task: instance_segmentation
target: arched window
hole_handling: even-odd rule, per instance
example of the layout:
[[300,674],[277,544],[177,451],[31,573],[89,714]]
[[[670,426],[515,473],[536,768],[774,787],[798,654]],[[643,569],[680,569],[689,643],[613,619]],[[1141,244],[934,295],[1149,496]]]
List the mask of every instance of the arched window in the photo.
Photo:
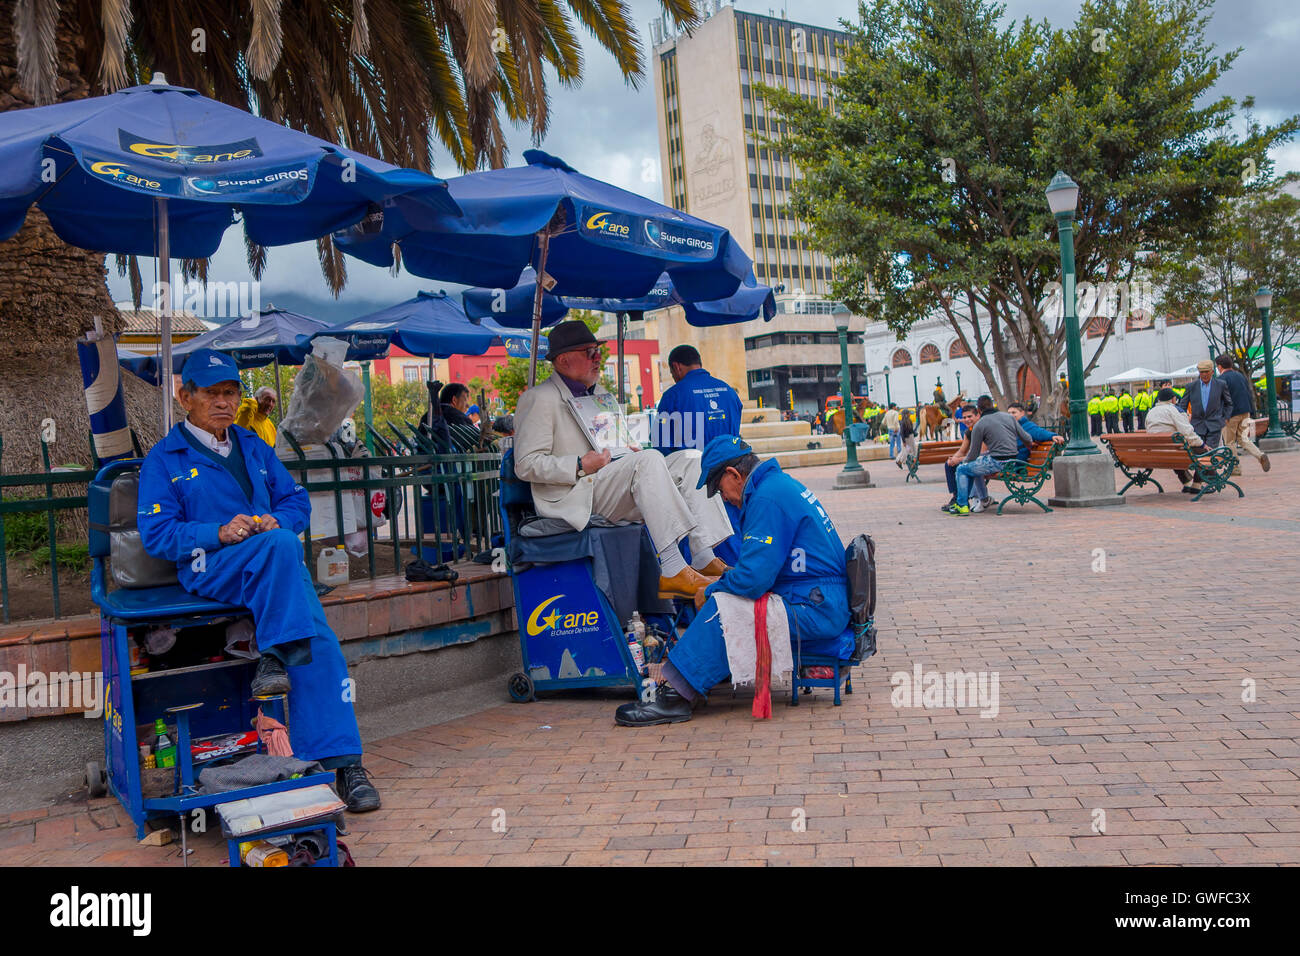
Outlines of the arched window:
[[1129,315],[1126,320],[1126,333],[1154,328],[1154,314],[1147,310],[1141,309],[1134,309]]
[[1096,316],[1091,319],[1086,329],[1086,337],[1091,338],[1104,336],[1111,328],[1113,324],[1113,319],[1105,316]]
[[948,351],[950,359],[955,359],[967,357],[969,353],[964,346],[961,339],[959,338],[951,343]]
[[920,351],[920,364],[927,364],[941,361],[941,355],[937,346],[930,344],[925,344]]
[[1193,320],[1190,316],[1167,315],[1164,326],[1169,327],[1185,324],[1192,324]]
[[912,366],[912,359],[910,353],[904,348],[900,348],[893,353],[892,362],[894,368]]

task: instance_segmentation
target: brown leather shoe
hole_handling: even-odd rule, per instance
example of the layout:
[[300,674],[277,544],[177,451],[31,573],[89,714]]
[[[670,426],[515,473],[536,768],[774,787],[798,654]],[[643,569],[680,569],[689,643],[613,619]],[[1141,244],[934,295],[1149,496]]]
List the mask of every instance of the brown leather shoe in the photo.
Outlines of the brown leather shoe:
[[731,568],[722,561],[722,559],[715,557],[704,569],[698,569],[700,574],[707,576],[719,577]]
[[706,576],[688,566],[683,571],[672,577],[665,577],[661,576],[659,584],[659,596],[666,599],[677,598],[693,598],[696,592],[707,587],[716,581],[716,577]]
[[1260,460],[1261,467],[1264,472],[1268,472],[1271,468],[1271,464],[1268,454],[1263,454]]

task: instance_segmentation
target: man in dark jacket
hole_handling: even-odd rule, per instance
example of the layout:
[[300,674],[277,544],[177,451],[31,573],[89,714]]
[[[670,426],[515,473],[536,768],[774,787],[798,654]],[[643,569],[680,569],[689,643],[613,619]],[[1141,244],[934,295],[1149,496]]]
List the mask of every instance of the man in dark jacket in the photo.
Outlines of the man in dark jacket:
[[1221,353],[1214,362],[1220,370],[1218,378],[1226,387],[1231,400],[1233,414],[1226,420],[1223,439],[1225,445],[1236,450],[1243,449],[1260,462],[1263,471],[1270,471],[1271,464],[1268,455],[1262,452],[1253,441],[1252,405],[1251,386],[1245,375],[1233,367],[1232,357]]
[[1220,446],[1220,435],[1227,421],[1233,414],[1234,405],[1225,383],[1213,375],[1214,364],[1207,359],[1198,363],[1199,378],[1188,387],[1178,404],[1180,408],[1187,412],[1193,429],[1210,449]]

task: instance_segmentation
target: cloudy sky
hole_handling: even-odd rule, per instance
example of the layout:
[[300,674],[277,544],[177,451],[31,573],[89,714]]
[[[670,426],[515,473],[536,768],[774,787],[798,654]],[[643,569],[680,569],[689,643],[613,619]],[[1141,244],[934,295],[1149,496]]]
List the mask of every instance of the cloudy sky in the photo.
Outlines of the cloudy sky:
[[[551,129],[540,146],[585,173],[658,200],[662,199],[661,183],[641,178],[648,158],[657,178],[659,167],[655,103],[648,46],[645,53],[646,75],[637,90],[623,82],[612,58],[587,39],[584,83],[574,90],[551,85]],[[1243,52],[1216,92],[1239,98],[1254,95],[1258,119],[1268,124],[1300,112],[1300,87],[1294,81],[1294,56],[1300,37],[1300,6],[1289,0],[1220,0],[1208,34],[1220,52],[1240,47]],[[454,288],[403,274],[397,277],[349,258],[349,284],[339,301],[331,296],[320,273],[313,244],[272,248],[261,288],[262,306],[270,303],[331,321],[341,321],[401,301],[426,288]],[[736,0],[741,11],[780,14],[782,8],[791,20],[834,27],[840,18],[856,18],[857,0],[788,0],[782,7],[759,0]],[[1059,28],[1075,21],[1080,4],[1067,0],[1007,0],[1007,19],[1046,19]],[[232,227],[213,262],[210,277],[225,281],[249,279],[239,230]],[[649,21],[660,13],[657,0],[630,0],[634,22],[648,45]],[[1292,142],[1273,155],[1279,170],[1300,170],[1300,143]],[[526,129],[510,133],[511,163],[522,162],[521,152],[531,145]],[[110,270],[110,289],[115,299],[129,299],[129,285]],[[459,173],[443,153],[434,172],[447,178]],[[144,263],[146,289],[150,286],[152,266]]]

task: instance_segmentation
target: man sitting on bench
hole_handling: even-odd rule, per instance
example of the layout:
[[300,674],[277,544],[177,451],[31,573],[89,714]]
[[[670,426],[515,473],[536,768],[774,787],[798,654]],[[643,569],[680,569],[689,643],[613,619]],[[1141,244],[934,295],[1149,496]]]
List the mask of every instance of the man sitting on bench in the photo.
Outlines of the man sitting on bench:
[[[973,404],[967,404],[961,407],[961,420],[965,431],[960,448],[944,462],[945,476],[951,499],[939,509],[947,514],[957,503],[956,469],[964,460],[969,450],[970,434],[979,417],[978,407]],[[986,506],[989,500],[986,496],[986,490],[981,477],[973,488],[982,507]]]
[[[660,558],[660,596],[689,598],[712,582],[727,568],[711,549],[734,534],[722,501],[708,498],[697,489],[701,458],[699,450],[685,449],[666,459],[659,451],[637,449],[614,460],[609,450],[596,451],[569,400],[576,396],[608,394],[598,384],[603,365],[600,344],[581,321],[558,323],[549,334],[547,359],[554,364],[553,376],[522,393],[515,416],[514,465],[517,478],[530,482],[537,514],[564,520],[575,530],[584,530],[594,513],[612,521],[645,522]],[[686,564],[677,543],[683,538],[689,539],[693,567]]]
[[[1163,387],[1157,393],[1155,406],[1148,412],[1146,422],[1148,434],[1181,434],[1191,450],[1198,454],[1206,451],[1207,447],[1198,433],[1194,431],[1189,419],[1177,404],[1178,395],[1171,387]],[[1182,493],[1197,494],[1203,490],[1203,486],[1185,469],[1173,469],[1182,486]]]
[[836,643],[846,632],[850,618],[845,550],[834,526],[815,496],[799,482],[784,474],[775,459],[760,463],[748,444],[734,436],[718,436],[704,448],[699,483],[712,498],[719,495],[740,508],[742,545],[737,565],[695,597],[698,614],[668,655],[663,670],[664,683],[653,700],[624,704],[615,712],[617,725],[644,726],[690,720],[693,706],[731,671],[716,594],[735,595],[751,604],[768,592],[780,596],[784,604],[792,647],[798,640],[805,653],[829,653],[845,659],[852,650],[851,631],[845,647]]
[[[957,501],[946,513],[956,516],[969,515],[972,510],[967,504],[973,483],[978,479],[981,487],[986,477],[999,473],[1006,463],[1017,458],[1017,437],[1031,448],[1035,441],[1017,420],[1007,413],[994,410],[991,396],[982,396],[978,399],[979,417],[969,436],[969,448],[965,460],[956,469]],[[980,500],[981,507],[986,507],[986,500]],[[987,451],[980,452],[982,445]]]
[[254,433],[233,424],[241,393],[238,367],[230,356],[206,348],[194,351],[183,366],[180,400],[188,416],[152,448],[141,467],[137,524],[144,547],[152,556],[176,562],[181,586],[196,595],[252,611],[259,659],[250,689],[253,696],[288,694],[289,734],[294,756],[336,770],[339,794],[353,813],[379,809],[380,798],[362,766],[362,746],[349,691],[347,668],[336,636],[328,625],[304,560],[304,549],[297,536],[309,525],[309,493],[293,480],[271,448]]

